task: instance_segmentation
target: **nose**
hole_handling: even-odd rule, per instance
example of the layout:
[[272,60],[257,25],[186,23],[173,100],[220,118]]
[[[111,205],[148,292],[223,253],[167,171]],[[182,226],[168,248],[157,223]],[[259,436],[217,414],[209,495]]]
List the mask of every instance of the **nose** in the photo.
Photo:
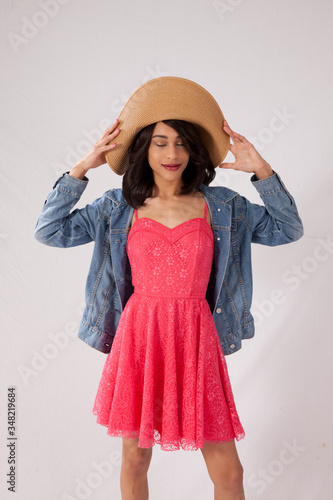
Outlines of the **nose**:
[[176,159],[178,154],[177,147],[175,145],[171,144],[170,143],[167,147],[166,156],[167,158],[172,160]]

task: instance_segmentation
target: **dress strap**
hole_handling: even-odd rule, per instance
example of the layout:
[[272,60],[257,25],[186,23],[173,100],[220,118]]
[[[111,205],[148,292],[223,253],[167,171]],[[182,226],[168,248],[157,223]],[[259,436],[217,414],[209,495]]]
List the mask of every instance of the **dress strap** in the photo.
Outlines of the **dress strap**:
[[139,220],[138,219],[137,209],[134,210],[135,220]]

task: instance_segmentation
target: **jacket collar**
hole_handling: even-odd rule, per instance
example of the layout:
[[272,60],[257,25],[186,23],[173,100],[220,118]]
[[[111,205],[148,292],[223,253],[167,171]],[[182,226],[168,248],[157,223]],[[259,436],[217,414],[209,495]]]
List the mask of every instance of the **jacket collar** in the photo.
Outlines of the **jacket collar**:
[[222,186],[207,186],[203,184],[201,184],[200,189],[201,191],[214,200],[220,203],[226,203],[236,196],[237,194],[236,192],[226,187]]
[[[235,197],[237,193],[229,188],[218,186],[207,186],[201,183],[200,190],[211,198],[220,203],[227,203],[231,199]],[[118,205],[122,205],[127,203],[126,199],[124,198],[122,188],[115,188],[108,190],[104,195]]]
[[108,190],[105,194],[106,197],[117,204],[118,205],[127,204],[127,202],[123,195],[122,188],[115,188]]

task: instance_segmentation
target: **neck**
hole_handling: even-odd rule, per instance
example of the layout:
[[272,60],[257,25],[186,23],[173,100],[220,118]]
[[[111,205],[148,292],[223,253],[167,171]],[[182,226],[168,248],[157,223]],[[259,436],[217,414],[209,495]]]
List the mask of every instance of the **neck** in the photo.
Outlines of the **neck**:
[[174,182],[155,182],[153,189],[153,197],[158,197],[165,200],[175,198],[181,195],[181,186],[183,185],[182,181],[182,179],[180,183],[178,180]]

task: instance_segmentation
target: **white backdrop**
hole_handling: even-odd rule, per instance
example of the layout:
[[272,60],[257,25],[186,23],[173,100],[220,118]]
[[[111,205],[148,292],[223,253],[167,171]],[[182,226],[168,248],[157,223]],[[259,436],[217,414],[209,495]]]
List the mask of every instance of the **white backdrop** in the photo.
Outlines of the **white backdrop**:
[[[33,230],[45,199],[57,178],[77,161],[115,118],[132,90],[148,79],[169,75],[190,78],[205,87],[216,98],[232,128],[252,140],[295,197],[305,228],[305,236],[296,243],[274,248],[253,246],[255,338],[244,342],[242,350],[227,358],[237,408],[247,436],[236,445],[245,471],[246,500],[333,500],[332,451],[332,283],[332,205],[331,116],[333,3],[328,0],[220,0],[116,1],[62,0],[1,1],[2,78],[1,83],[2,124],[1,129],[1,398],[0,443],[1,473],[0,497],[26,500],[120,499],[121,439],[107,436],[105,428],[95,423],[92,407],[106,356],[76,338],[84,300],[84,287],[93,244],[68,250],[45,247],[33,239]],[[201,452],[164,452],[155,444],[148,476],[151,499],[197,500],[213,498],[213,488]],[[16,495],[7,490],[10,451],[7,426],[7,388],[16,387]],[[105,165],[87,175],[91,180],[77,207],[90,203],[110,187],[121,187],[122,180]],[[262,203],[246,174],[220,170],[212,185],[228,185],[256,203]]]

